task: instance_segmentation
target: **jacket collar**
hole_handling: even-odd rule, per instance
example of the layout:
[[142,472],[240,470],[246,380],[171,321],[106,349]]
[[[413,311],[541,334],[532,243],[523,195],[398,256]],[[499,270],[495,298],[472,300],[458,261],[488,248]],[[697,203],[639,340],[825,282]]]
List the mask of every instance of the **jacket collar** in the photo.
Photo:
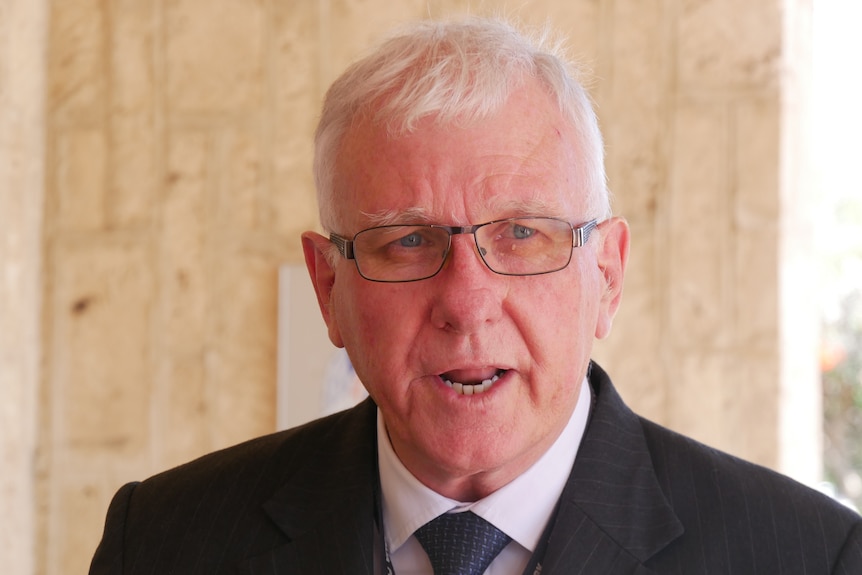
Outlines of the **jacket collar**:
[[239,572],[257,575],[273,574],[286,575],[330,575],[334,573],[371,574],[374,562],[376,501],[377,461],[375,430],[376,406],[369,398],[354,409],[332,416],[342,418],[341,422],[329,426],[330,431],[321,436],[313,431],[302,444],[302,453],[295,457],[301,466],[264,506],[264,510],[289,539],[287,543],[242,565]]
[[660,487],[638,416],[631,412],[614,389],[608,376],[598,365],[592,364],[589,378],[594,394],[594,408],[570,478],[561,497],[560,506],[550,538],[544,562],[544,573],[584,572],[588,573],[643,574],[651,572],[642,565],[681,535],[684,529]]

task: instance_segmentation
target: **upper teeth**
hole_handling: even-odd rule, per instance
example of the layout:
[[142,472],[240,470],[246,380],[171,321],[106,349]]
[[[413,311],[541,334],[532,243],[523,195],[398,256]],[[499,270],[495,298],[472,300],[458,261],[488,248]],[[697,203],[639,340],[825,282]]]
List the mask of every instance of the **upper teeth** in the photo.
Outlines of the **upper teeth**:
[[475,384],[465,384],[458,382],[453,382],[447,379],[442,380],[446,383],[446,385],[455,390],[458,394],[467,395],[473,395],[482,393],[490,389],[495,382],[499,379],[499,375],[496,374],[488,379],[483,380],[481,383]]

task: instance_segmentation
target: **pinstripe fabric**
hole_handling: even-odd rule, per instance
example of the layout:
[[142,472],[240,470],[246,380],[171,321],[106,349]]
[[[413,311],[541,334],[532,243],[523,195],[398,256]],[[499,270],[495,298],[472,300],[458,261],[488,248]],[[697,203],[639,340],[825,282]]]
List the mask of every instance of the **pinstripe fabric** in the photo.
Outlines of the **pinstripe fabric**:
[[848,572],[862,575],[862,518],[824,496],[773,472],[732,457],[635,416],[622,402],[605,373],[594,364],[589,378],[598,398],[570,480],[562,496],[560,511],[545,566],[554,573],[711,574],[734,575],[810,575]]
[[126,486],[117,493],[108,512],[104,536],[89,572],[94,575],[216,575],[241,573],[258,574],[363,574],[371,572],[373,539],[374,480],[376,476],[375,405],[369,403],[312,425],[261,438],[205,457],[140,483]]
[[[637,417],[622,403],[606,374],[595,364],[589,377],[597,398],[582,445],[550,532],[541,574],[693,575],[697,574],[750,575],[862,575],[862,518],[792,480],[707,447]],[[371,574],[373,565],[374,486],[376,482],[375,406],[368,400],[356,408],[297,429],[254,440],[119,490],[109,510],[104,537],[92,564],[90,575],[198,574],[293,575]]]

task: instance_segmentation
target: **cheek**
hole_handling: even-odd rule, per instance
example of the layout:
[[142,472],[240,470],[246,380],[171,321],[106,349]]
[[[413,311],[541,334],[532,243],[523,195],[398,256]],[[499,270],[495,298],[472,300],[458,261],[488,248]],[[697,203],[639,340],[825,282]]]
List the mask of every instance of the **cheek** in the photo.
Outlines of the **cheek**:
[[378,345],[377,338],[383,331],[380,324],[384,319],[381,314],[375,313],[375,307],[369,299],[356,290],[348,289],[339,292],[337,297],[333,298],[333,312],[346,348],[350,352],[362,352],[364,348],[373,348]]
[[389,293],[389,290],[372,290],[364,292],[356,292],[352,299],[351,306],[354,325],[361,334],[361,338],[374,344],[385,341],[398,340],[400,332],[406,328],[411,322],[413,309],[396,293]]
[[588,275],[588,270],[576,269],[558,278],[550,278],[548,284],[531,286],[521,299],[529,304],[517,312],[523,324],[531,326],[524,335],[532,339],[533,352],[540,355],[551,354],[567,354],[579,356],[591,349],[598,316],[598,298],[595,277]]
[[405,302],[405,298],[398,294],[399,290],[385,289],[389,286],[353,284],[338,292],[333,309],[344,343],[358,374],[372,381],[384,376],[391,377],[394,370],[399,369],[395,364],[406,358],[415,337],[411,327],[418,323],[418,313],[415,303]]

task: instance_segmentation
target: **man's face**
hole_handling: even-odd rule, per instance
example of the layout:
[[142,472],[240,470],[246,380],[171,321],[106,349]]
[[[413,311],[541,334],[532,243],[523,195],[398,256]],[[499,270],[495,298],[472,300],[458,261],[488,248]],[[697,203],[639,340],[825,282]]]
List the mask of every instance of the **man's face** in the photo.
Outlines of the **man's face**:
[[[591,352],[593,338],[606,335],[619,300],[628,239],[626,224],[617,218],[599,226],[585,247],[575,248],[569,267],[555,273],[523,277],[499,276],[484,266],[470,235],[456,235],[443,269],[433,278],[407,283],[377,283],[361,278],[353,262],[341,258],[331,268],[321,253],[328,241],[313,232],[303,236],[306,258],[333,344],[346,347],[357,373],[380,409],[394,449],[407,468],[424,483],[439,492],[463,500],[481,497],[510,481],[537,460],[564,428],[575,406]],[[573,129],[565,123],[551,99],[537,86],[527,86],[515,93],[499,115],[464,128],[437,125],[424,119],[413,134],[392,140],[383,128],[361,120],[349,130],[342,145],[335,182],[340,220],[346,228],[334,231],[349,238],[361,230],[379,224],[379,216],[386,215],[388,223],[468,225],[517,216],[554,216],[579,225],[590,218],[587,199],[576,174],[581,159]],[[461,395],[445,381],[469,384],[496,378],[491,388],[479,394]]]

